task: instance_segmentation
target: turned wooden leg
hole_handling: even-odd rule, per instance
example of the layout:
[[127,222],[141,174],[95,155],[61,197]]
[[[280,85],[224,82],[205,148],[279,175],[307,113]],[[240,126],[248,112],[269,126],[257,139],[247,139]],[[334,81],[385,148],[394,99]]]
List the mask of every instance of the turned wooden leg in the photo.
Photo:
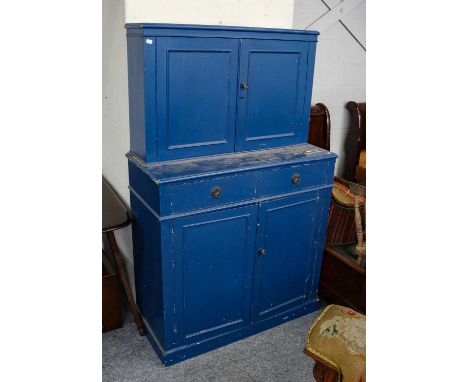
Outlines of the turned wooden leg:
[[126,270],[125,265],[120,254],[117,244],[113,230],[106,233],[111,247],[111,251],[116,264],[119,276],[121,282],[129,305],[136,325],[140,335],[143,335],[144,333],[142,321],[131,291]]
[[313,369],[313,375],[316,381],[317,382],[338,382],[338,375],[336,371],[325,366],[318,362],[316,362]]

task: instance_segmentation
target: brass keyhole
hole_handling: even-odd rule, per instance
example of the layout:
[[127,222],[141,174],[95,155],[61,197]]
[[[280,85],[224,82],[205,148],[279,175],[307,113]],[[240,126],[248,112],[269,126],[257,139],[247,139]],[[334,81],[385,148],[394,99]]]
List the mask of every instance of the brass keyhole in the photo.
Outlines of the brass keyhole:
[[260,256],[264,256],[266,254],[266,250],[262,248],[258,250],[258,253]]
[[217,186],[215,187],[213,187],[211,191],[211,195],[213,198],[217,198],[220,197],[221,193],[221,188]]
[[300,180],[300,175],[298,174],[293,174],[291,178],[291,182],[294,184],[297,184]]
[[241,84],[242,89],[247,90],[249,87],[248,83],[244,82]]

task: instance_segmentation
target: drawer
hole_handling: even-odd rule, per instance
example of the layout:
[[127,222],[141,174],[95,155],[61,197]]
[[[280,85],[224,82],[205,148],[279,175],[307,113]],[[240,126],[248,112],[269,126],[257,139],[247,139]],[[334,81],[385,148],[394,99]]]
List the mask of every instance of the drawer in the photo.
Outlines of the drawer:
[[328,161],[318,161],[310,163],[297,165],[262,171],[258,174],[257,191],[257,196],[260,197],[293,192],[308,188],[315,187],[327,184],[328,166]]
[[241,174],[211,178],[191,182],[168,185],[163,193],[163,200],[168,200],[168,203],[161,202],[161,215],[184,212],[198,209],[214,207],[221,205],[243,201],[255,198],[255,193],[256,173],[241,173]]
[[284,167],[244,172],[222,176],[204,178],[197,180],[190,180],[185,182],[169,183],[161,187],[161,195],[160,211],[162,216],[221,206],[228,204],[249,201],[254,201],[262,197],[279,195],[327,184],[327,179],[331,179],[328,173],[328,161],[318,161]]

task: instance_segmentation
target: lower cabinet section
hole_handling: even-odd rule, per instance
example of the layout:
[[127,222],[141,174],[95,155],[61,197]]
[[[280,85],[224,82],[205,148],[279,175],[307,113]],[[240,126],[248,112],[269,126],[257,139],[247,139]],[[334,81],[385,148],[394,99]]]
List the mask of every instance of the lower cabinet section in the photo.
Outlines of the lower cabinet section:
[[129,154],[129,171],[131,198],[135,283],[137,302],[143,317],[147,337],[165,366],[172,364],[259,332],[313,311],[318,307],[317,291],[331,194],[335,155],[309,145],[300,145],[292,147],[203,158],[186,161],[176,161],[146,166]]
[[137,301],[143,315],[149,339],[164,364],[168,365],[266,329],[314,310],[317,304],[316,285],[323,247],[323,233],[329,206],[329,189],[322,189],[247,205],[161,220],[149,211],[144,202],[132,193],[131,201],[134,221],[133,229]]

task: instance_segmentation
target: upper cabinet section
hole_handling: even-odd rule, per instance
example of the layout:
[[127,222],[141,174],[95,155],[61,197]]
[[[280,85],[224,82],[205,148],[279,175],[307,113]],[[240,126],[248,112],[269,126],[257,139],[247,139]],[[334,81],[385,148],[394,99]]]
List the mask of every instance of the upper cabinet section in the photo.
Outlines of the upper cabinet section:
[[131,150],[146,162],[162,161],[276,147],[306,142],[309,112],[310,107],[317,32],[250,28],[146,24],[126,24],[127,29]]

